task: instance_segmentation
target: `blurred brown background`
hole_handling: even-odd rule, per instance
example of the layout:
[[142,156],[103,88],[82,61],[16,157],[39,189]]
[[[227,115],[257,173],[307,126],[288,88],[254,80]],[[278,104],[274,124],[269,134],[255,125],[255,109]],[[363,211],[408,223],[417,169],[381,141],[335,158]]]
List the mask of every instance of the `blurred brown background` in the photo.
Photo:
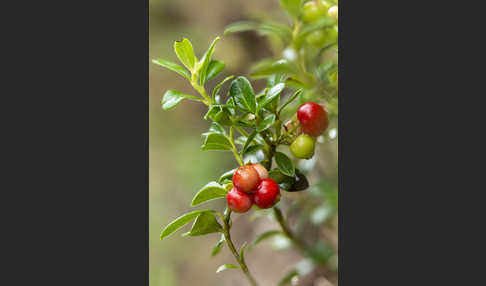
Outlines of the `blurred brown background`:
[[[210,257],[212,247],[219,239],[219,234],[214,234],[198,237],[180,237],[180,231],[161,242],[159,238],[161,228],[175,218],[189,210],[192,196],[208,182],[216,179],[224,172],[237,166],[230,152],[203,152],[199,149],[202,143],[201,133],[207,131],[210,123],[202,119],[208,108],[197,102],[185,101],[171,111],[162,111],[160,104],[161,97],[167,89],[174,89],[190,94],[194,93],[191,87],[181,76],[150,63],[150,238],[150,286],[195,285],[206,286],[249,285],[240,270],[229,270],[216,274],[216,270],[220,264],[236,263],[226,247],[217,257]],[[149,50],[150,59],[159,57],[178,62],[173,50],[173,42],[184,37],[190,39],[199,58],[216,36],[222,36],[224,27],[235,21],[247,19],[253,15],[266,15],[286,19],[279,7],[278,0],[203,0],[150,0],[150,19]],[[245,75],[251,62],[274,55],[278,57],[279,51],[271,48],[266,39],[249,32],[224,37],[216,46],[213,58],[226,62],[226,69],[216,78],[221,79],[230,74]],[[295,263],[301,262],[300,266],[306,268],[301,254],[291,247],[286,247],[286,240],[278,239],[264,242],[246,255],[250,270],[262,286],[275,285]],[[262,231],[278,228],[278,224],[263,216],[258,218],[249,213],[244,215],[234,215],[232,234],[237,248],[245,241],[251,242]],[[333,158],[325,160],[319,159],[317,171],[309,179],[312,184],[324,176],[337,178],[337,140],[326,144],[320,144],[318,152],[320,158]],[[321,277],[326,273],[327,278],[336,285],[336,272],[329,272],[327,265],[323,271],[314,271],[309,277],[300,279],[298,285],[328,285]],[[336,229],[322,225],[316,235],[314,230],[309,230],[313,236],[326,235],[326,240],[337,240]],[[202,208],[211,207],[224,210],[225,200],[215,200]],[[306,193],[286,193],[281,206],[285,210],[285,200],[292,200]],[[265,81],[254,81],[256,91],[264,85]],[[217,80],[207,84],[207,89],[211,91]],[[336,225],[336,218],[332,218],[331,225]],[[315,212],[309,215],[318,216]]]

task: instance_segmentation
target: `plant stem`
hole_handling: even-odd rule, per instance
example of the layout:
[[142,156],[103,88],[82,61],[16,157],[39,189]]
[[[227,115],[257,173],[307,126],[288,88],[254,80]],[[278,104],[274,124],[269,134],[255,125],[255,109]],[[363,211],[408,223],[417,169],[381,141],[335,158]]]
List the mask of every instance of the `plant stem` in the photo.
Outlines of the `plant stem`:
[[243,160],[242,160],[234,143],[234,139],[233,138],[234,130],[232,125],[230,128],[230,133],[229,138],[228,138],[230,142],[232,147],[232,151],[234,155],[235,159],[236,159],[240,166],[243,166],[244,164]]
[[231,239],[230,230],[231,227],[229,222],[230,222],[231,211],[227,208],[225,212],[224,221],[223,219],[224,227],[224,233],[225,240],[232,253],[239,264],[242,270],[252,286],[258,286],[258,284],[251,274],[250,273],[246,264],[244,260],[238,253]]

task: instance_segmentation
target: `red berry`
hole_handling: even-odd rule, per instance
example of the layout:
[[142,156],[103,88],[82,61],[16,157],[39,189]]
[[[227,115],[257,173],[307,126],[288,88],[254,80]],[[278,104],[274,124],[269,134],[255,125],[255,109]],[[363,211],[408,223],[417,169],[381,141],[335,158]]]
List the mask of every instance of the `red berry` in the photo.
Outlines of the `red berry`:
[[278,202],[280,198],[280,189],[278,184],[272,179],[263,179],[258,186],[255,194],[254,195],[254,203],[259,207],[263,209],[269,208],[274,206]]
[[255,163],[257,164],[253,164],[252,166],[257,172],[261,180],[264,179],[268,178],[268,172],[264,166],[259,163]]
[[308,102],[301,105],[297,111],[297,115],[298,119],[302,126],[303,132],[311,136],[317,137],[323,133],[327,129],[329,121],[328,120],[328,114],[324,107],[316,103],[312,102]]
[[238,168],[235,172],[232,179],[233,185],[241,191],[249,193],[254,192],[255,189],[260,181],[259,174],[252,165],[245,165]]
[[251,208],[252,204],[252,199],[250,194],[239,191],[237,188],[232,188],[227,194],[227,204],[230,209],[235,212],[242,213],[246,212]]

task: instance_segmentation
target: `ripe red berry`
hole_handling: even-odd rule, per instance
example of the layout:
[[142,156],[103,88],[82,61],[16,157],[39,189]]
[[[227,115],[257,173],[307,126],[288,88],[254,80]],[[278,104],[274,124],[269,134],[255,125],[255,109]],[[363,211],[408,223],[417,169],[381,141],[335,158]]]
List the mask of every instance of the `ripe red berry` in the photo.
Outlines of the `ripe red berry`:
[[280,189],[278,184],[272,179],[263,179],[258,186],[253,198],[254,203],[259,207],[263,209],[269,208],[274,206],[278,202],[280,198]]
[[264,166],[259,163],[255,163],[257,164],[253,164],[252,166],[257,172],[259,176],[260,180],[268,178],[268,172]]
[[297,111],[297,115],[298,119],[302,126],[303,132],[311,136],[317,137],[323,133],[327,128],[329,123],[328,118],[328,114],[324,107],[316,103],[312,102],[308,102],[301,105]]
[[253,166],[249,165],[245,165],[238,168],[235,172],[232,179],[233,185],[240,191],[250,193],[254,191],[257,186],[260,179],[258,173]]
[[230,209],[235,212],[242,213],[246,212],[251,208],[252,204],[252,199],[250,194],[239,191],[237,188],[232,188],[227,194],[227,204]]

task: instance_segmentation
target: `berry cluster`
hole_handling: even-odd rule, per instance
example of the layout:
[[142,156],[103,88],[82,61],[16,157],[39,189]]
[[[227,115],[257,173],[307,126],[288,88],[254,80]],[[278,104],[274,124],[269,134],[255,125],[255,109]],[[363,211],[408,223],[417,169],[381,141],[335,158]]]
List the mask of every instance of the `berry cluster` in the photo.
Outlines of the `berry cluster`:
[[[338,16],[338,6],[329,3],[325,1],[317,0],[319,1],[310,1],[306,3],[303,7],[303,14],[302,18],[305,23],[311,23],[316,21],[320,19],[325,16],[329,16],[337,20]],[[312,45],[318,47],[326,46],[336,41],[338,36],[338,30],[336,25],[334,27],[318,30],[311,33],[307,37],[307,42]]]
[[280,189],[278,184],[272,179],[268,178],[268,173],[264,166],[258,163],[257,164],[245,165],[238,168],[233,175],[232,183],[234,187],[227,193],[227,202],[228,206],[232,211],[240,213],[247,212],[252,206],[254,204],[260,208],[264,209],[273,207],[280,199]]
[[313,158],[315,146],[315,138],[323,133],[327,128],[329,123],[328,114],[324,106],[318,104],[313,102],[307,102],[300,106],[297,112],[297,117],[301,127],[303,134],[299,135],[290,146],[290,150],[295,157],[303,159],[308,159]]

